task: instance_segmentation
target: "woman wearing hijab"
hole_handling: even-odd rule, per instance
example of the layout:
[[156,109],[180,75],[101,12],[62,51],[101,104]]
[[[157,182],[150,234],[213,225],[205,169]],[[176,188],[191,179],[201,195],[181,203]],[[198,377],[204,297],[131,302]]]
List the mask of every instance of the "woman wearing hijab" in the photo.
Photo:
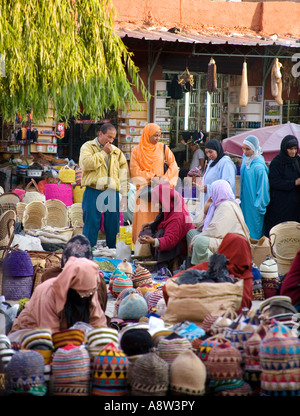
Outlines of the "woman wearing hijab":
[[218,140],[212,139],[205,143],[205,153],[209,160],[208,164],[203,177],[203,183],[201,187],[199,187],[200,191],[204,192],[204,203],[208,200],[211,194],[211,186],[214,181],[222,179],[227,181],[230,185],[234,194],[235,194],[235,190],[236,168],[229,156],[225,155],[222,145]]
[[145,224],[140,234],[139,241],[143,244],[151,244],[154,248],[154,257],[158,263],[158,268],[162,267],[164,263],[168,263],[168,268],[173,270],[172,262],[178,258],[182,260],[187,256],[187,243],[186,236],[189,230],[194,229],[194,226],[185,202],[181,195],[166,182],[155,187],[152,192],[152,204],[159,204],[160,210],[154,222],[149,224]]
[[[42,282],[50,278],[58,276],[62,271],[65,265],[70,257],[75,257],[79,258],[83,257],[88,259],[93,260],[92,248],[89,239],[85,236],[81,234],[77,234],[70,239],[65,246],[62,255],[61,263],[61,267],[55,267],[51,268],[44,272],[41,278]],[[99,286],[97,291],[100,304],[101,307],[104,312],[106,311],[107,301],[107,289],[105,280],[102,273],[99,273],[100,281]]]
[[196,230],[189,231],[187,235],[188,242],[190,243],[189,247],[192,254],[191,263],[195,265],[207,260],[212,254],[217,252],[222,240],[225,236],[229,232],[241,235],[249,242],[249,230],[245,222],[243,214],[239,205],[240,201],[236,199],[231,187],[226,180],[217,180],[211,184],[211,196],[204,206],[203,214],[197,219]]
[[300,222],[300,167],[299,144],[297,138],[292,135],[286,135],[281,142],[280,152],[271,162],[269,168],[270,200],[265,217],[265,235],[268,236],[272,227],[284,221],[293,221]]
[[10,333],[20,330],[27,329],[32,329],[40,327],[47,327],[51,329],[53,333],[69,328],[77,322],[84,322],[95,328],[107,326],[106,317],[99,303],[97,291],[100,282],[98,266],[95,262],[86,258],[82,258],[70,257],[64,267],[62,272],[56,277],[48,279],[36,287],[30,299],[14,322]]
[[[234,233],[227,233],[224,237],[216,253],[225,255],[228,260],[227,266],[230,275],[236,279],[242,279],[244,283],[243,286],[243,294],[241,306],[238,312],[241,312],[242,308],[245,307],[250,309],[252,305],[253,276],[252,273],[252,256],[250,242],[241,235]],[[199,270],[208,270],[208,261],[205,261],[186,270],[194,269]],[[182,271],[172,277],[178,277],[178,276],[185,271]],[[164,297],[166,301],[166,291],[164,291]]]
[[242,148],[243,150],[243,158],[241,168],[241,176],[240,191],[241,207],[245,220],[250,232],[250,238],[258,240],[264,235],[264,217],[266,212],[266,208],[270,200],[270,196],[268,174],[268,168],[262,155],[262,151],[259,145],[259,141],[257,137],[250,135],[243,142]]
[[[161,129],[156,123],[149,123],[143,129],[139,145],[134,148],[131,153],[130,166],[130,172],[133,184],[136,186],[136,199],[132,225],[132,239],[135,244],[143,224],[154,220],[158,213],[157,211],[151,212],[151,204],[147,195],[145,199],[140,196],[141,192],[146,189],[148,185],[154,186],[164,181],[169,182],[172,188],[176,186],[178,178],[178,166],[176,162],[175,157],[169,147],[159,142],[161,135]],[[169,168],[164,172],[164,164],[165,160]]]

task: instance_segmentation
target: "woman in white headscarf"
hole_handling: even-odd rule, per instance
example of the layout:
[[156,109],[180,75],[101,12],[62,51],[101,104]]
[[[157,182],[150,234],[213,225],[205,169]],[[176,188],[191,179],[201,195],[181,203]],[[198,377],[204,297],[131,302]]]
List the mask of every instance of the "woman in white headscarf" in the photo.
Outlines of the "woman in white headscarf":
[[262,151],[260,147],[258,138],[254,136],[250,135],[243,142],[242,148],[243,150],[243,159],[241,169],[241,181],[240,190],[241,208],[244,215],[245,221],[249,229],[251,238],[258,240],[264,235],[264,216],[266,212],[266,208],[270,200],[270,192],[268,176],[268,168],[262,155]]

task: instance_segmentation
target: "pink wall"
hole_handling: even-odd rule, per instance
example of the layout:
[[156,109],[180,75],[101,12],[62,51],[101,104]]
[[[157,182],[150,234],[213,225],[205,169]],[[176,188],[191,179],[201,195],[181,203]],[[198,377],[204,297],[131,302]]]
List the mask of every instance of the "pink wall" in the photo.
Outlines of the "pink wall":
[[113,0],[117,15],[116,21],[119,22],[153,24],[164,26],[168,28],[173,26],[188,27],[195,29],[207,29],[210,25],[224,29],[238,30],[243,28],[261,32],[267,34],[279,34],[283,35],[290,34],[294,36],[300,36],[300,3],[279,1],[263,2],[242,2],[238,3],[224,2],[212,2],[208,0],[127,0]]

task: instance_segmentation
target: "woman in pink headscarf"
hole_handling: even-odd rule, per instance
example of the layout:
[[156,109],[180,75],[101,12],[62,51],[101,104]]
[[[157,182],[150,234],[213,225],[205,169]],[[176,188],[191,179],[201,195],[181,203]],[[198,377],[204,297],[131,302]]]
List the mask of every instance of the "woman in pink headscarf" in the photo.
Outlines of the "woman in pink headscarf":
[[172,262],[176,259],[183,259],[187,254],[187,243],[186,236],[189,230],[195,229],[186,204],[182,197],[177,191],[170,187],[170,183],[164,183],[155,187],[152,192],[151,199],[152,205],[159,204],[159,213],[153,223],[148,223],[144,225],[139,237],[139,241],[143,244],[147,243],[152,245],[154,249],[154,257],[158,262],[158,268],[168,262],[169,269],[173,269]]
[[217,180],[211,184],[211,197],[206,201],[203,212],[197,220],[196,229],[189,232],[187,236],[189,248],[192,253],[191,263],[194,265],[207,261],[212,254],[217,252],[220,245],[223,239],[227,233],[233,233],[238,234],[244,237],[249,241],[250,237],[248,228],[245,222],[243,214],[239,205],[240,201],[236,199],[229,183],[224,180]]

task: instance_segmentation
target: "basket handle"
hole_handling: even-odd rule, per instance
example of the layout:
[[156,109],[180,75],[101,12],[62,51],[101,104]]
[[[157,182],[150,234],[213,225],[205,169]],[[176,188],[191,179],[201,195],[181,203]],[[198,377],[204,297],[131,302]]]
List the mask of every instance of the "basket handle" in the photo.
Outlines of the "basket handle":
[[36,181],[32,178],[28,184],[27,184],[25,188],[25,192],[27,192],[31,184],[33,184],[35,187],[38,193],[39,192],[40,192],[37,185]]
[[[276,257],[273,248],[275,244],[276,238],[276,234],[273,233],[269,235],[270,244],[271,250],[273,257]],[[272,238],[270,237],[274,237],[274,241],[272,244]]]

